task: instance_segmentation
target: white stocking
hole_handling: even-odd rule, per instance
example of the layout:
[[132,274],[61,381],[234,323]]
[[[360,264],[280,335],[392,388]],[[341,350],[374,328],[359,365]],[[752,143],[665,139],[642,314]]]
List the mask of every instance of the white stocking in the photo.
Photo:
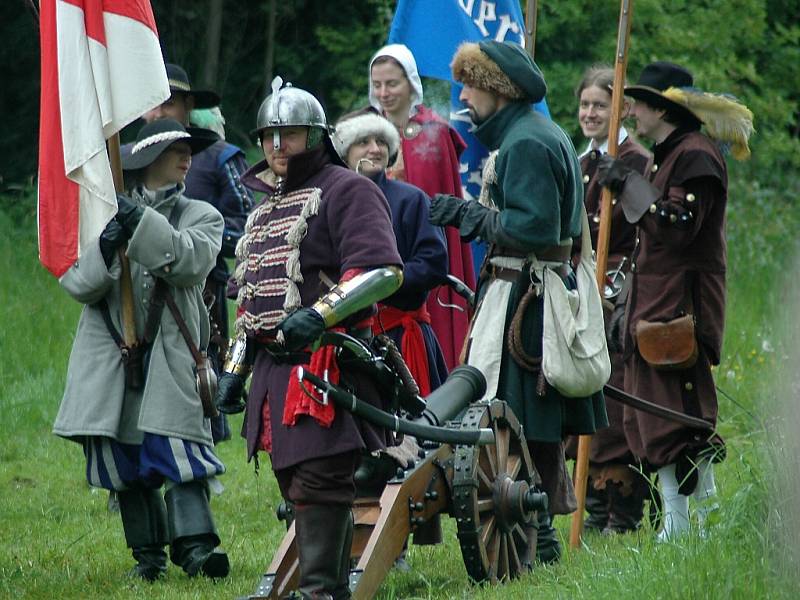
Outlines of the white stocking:
[[663,527],[657,538],[659,542],[672,540],[690,528],[689,527],[688,496],[680,494],[678,490],[679,486],[675,473],[677,465],[671,464],[658,469],[658,473],[661,489],[663,508]]
[[698,481],[697,486],[692,495],[697,504],[696,514],[701,532],[703,531],[707,518],[710,513],[718,508],[718,504],[714,500],[717,492],[714,477],[713,464],[711,458],[701,458],[697,464],[698,476]]

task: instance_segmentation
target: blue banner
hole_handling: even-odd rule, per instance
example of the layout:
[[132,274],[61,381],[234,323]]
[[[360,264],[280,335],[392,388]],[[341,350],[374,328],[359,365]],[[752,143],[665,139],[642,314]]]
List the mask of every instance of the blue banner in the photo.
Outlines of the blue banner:
[[524,45],[525,27],[519,0],[498,0],[490,2],[485,0],[399,0],[389,34],[389,43],[404,43],[414,54],[420,75],[446,80],[451,80],[449,64],[458,46],[465,41],[480,41],[486,39],[501,41],[511,41]]
[[[405,43],[415,57],[419,73],[424,76],[453,82],[449,65],[459,45],[465,41],[478,42],[484,40],[510,41],[524,46],[525,34],[525,25],[519,0],[399,0],[389,34],[389,43]],[[467,144],[467,148],[460,158],[460,171],[465,198],[478,198],[481,186],[481,173],[488,151],[472,134],[473,127],[468,115],[455,114],[464,107],[458,98],[462,87],[454,82],[451,88],[451,105],[450,122]],[[476,274],[486,252],[485,244],[477,242],[472,245]],[[533,107],[549,117],[546,101],[542,100]]]

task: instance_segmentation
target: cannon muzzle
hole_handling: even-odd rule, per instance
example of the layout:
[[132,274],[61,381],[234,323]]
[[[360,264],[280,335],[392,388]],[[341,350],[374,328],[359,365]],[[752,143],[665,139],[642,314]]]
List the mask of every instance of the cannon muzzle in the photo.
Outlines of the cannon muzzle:
[[455,368],[441,386],[426,397],[427,406],[422,415],[413,421],[414,422],[438,427],[455,418],[471,404],[481,398],[486,393],[486,381],[484,376],[477,368],[467,365],[462,365]]

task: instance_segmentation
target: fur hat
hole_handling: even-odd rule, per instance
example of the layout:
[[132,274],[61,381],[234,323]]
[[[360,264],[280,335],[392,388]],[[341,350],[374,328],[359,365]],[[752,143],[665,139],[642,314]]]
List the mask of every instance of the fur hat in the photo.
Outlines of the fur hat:
[[732,156],[740,161],[750,156],[748,141],[754,130],[752,112],[744,105],[731,96],[704,92],[693,87],[694,82],[692,74],[682,66],[664,61],[659,61],[647,65],[643,70],[636,84],[625,88],[625,95],[642,101],[655,108],[668,109],[682,116],[685,121],[690,124],[703,125],[709,137],[730,145]]
[[454,80],[507,98],[514,101],[538,102],[543,98],[547,90],[545,82],[540,70],[521,46],[508,42],[484,41],[479,43],[464,42],[458,49],[451,64],[451,68]]
[[389,150],[389,156],[393,157],[398,152],[400,141],[399,135],[393,124],[383,117],[370,110],[344,116],[336,125],[332,138],[335,149],[345,162],[350,148],[355,142],[368,136],[373,135],[385,141]]

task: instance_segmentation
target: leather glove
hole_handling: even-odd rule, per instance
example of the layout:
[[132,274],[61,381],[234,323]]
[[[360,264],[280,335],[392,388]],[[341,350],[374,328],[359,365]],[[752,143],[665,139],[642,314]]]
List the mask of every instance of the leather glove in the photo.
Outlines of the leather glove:
[[634,170],[626,165],[620,160],[612,157],[606,154],[600,158],[597,169],[598,173],[598,182],[602,185],[608,188],[615,194],[619,194],[622,190],[628,177]]
[[607,344],[609,352],[623,353],[623,346],[625,318],[625,304],[619,304],[614,307],[609,318],[607,332]]
[[246,394],[244,388],[244,378],[237,374],[231,373],[223,373],[219,378],[217,384],[217,392],[214,399],[214,404],[220,413],[229,414],[234,414],[242,412],[245,408],[246,404]]
[[141,219],[145,209],[133,202],[128,196],[121,194],[117,194],[118,209],[116,219],[126,231],[129,237],[132,236]]
[[296,352],[304,348],[319,338],[326,328],[324,321],[321,315],[311,308],[301,308],[288,316],[277,326],[278,330],[282,331],[284,336],[284,346],[288,352]]
[[99,245],[102,256],[107,267],[109,267],[113,261],[115,251],[129,239],[129,235],[116,219],[112,219],[106,226],[99,238]]
[[459,228],[469,202],[451,195],[443,194],[437,194],[431,199],[429,222],[434,225],[440,225],[442,226],[451,225]]

